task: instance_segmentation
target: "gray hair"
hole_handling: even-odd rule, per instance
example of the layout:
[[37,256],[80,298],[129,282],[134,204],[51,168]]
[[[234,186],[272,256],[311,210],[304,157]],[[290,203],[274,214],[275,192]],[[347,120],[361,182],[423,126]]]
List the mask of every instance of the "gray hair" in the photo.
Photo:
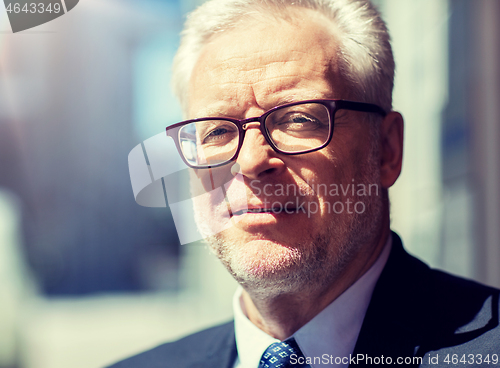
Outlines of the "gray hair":
[[279,16],[280,12],[271,10],[284,10],[288,7],[295,6],[317,10],[330,19],[338,30],[340,72],[350,90],[352,98],[362,102],[376,103],[388,112],[392,109],[392,92],[395,66],[387,28],[379,13],[369,0],[210,0],[199,7],[188,16],[182,35],[179,49],[174,59],[172,84],[175,94],[180,101],[185,114],[187,110],[189,91],[189,81],[202,49],[212,36],[235,28],[242,18],[257,14],[267,13]]

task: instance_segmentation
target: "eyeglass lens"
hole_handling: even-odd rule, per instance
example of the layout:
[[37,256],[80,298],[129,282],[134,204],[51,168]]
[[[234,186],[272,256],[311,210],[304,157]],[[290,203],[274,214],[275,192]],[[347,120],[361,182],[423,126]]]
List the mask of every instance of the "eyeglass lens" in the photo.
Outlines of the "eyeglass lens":
[[[330,115],[327,107],[319,103],[306,103],[288,106],[274,110],[265,119],[265,129],[269,138],[279,150],[285,153],[294,153],[312,150],[325,144],[328,139],[330,131]],[[181,150],[186,160],[193,166],[206,166],[220,164],[231,160],[238,149],[239,137],[239,130],[236,124],[230,121],[222,119],[214,119],[195,122],[185,125],[178,131]]]

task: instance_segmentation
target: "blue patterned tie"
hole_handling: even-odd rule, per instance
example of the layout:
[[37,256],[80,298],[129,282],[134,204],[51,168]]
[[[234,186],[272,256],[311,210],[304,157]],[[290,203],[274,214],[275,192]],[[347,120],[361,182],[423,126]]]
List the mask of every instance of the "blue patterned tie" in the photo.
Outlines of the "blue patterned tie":
[[281,342],[271,344],[262,355],[258,368],[310,368],[310,365],[306,364],[300,364],[297,362],[305,362],[305,358],[296,342],[294,338],[289,339]]

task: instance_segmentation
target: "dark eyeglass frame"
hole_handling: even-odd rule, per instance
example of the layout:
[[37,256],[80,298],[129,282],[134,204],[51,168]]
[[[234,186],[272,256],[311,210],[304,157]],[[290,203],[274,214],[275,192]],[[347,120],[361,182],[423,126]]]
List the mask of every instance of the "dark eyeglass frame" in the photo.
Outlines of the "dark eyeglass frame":
[[[260,130],[266,141],[273,149],[275,152],[286,155],[297,155],[317,151],[327,146],[330,142],[332,138],[334,129],[334,119],[335,113],[339,110],[347,110],[371,113],[375,113],[385,117],[388,113],[379,106],[374,104],[344,100],[330,99],[317,99],[313,100],[307,100],[295,102],[277,106],[267,111],[260,116],[243,119],[237,119],[222,117],[207,117],[188,120],[177,123],[166,128],[166,134],[174,140],[177,149],[184,162],[190,167],[196,169],[206,169],[218,167],[225,165],[237,158],[243,143],[248,124],[258,122],[260,126]],[[296,105],[308,104],[315,103],[323,105],[327,108],[330,118],[330,123],[328,139],[321,146],[310,149],[294,152],[289,152],[279,149],[274,143],[265,125],[265,121],[269,115],[278,110]],[[229,159],[221,163],[206,165],[193,165],[189,163],[183,154],[179,137],[179,130],[184,126],[188,124],[206,121],[215,121],[213,120],[229,121],[237,126],[239,134],[239,139],[238,146],[233,156]]]

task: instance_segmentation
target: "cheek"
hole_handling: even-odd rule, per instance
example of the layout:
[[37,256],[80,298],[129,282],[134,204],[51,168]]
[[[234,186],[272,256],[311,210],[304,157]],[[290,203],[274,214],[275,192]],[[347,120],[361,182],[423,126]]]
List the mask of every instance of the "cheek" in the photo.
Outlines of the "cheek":
[[352,213],[354,203],[358,200],[357,195],[357,185],[366,181],[366,175],[367,162],[369,158],[368,151],[363,147],[358,146],[354,149],[350,149],[347,145],[339,145],[333,146],[331,145],[312,156],[307,160],[301,160],[296,162],[296,166],[300,182],[307,187],[314,198],[308,210],[312,218],[327,218],[332,222],[332,217],[345,216]]
[[335,172],[330,177],[331,182],[338,183],[355,180],[359,179],[371,157],[371,143],[368,131],[360,129],[353,129],[354,131],[350,134],[339,134],[336,140],[332,139],[332,143],[326,148],[325,157],[331,163],[323,165],[322,172]]
[[204,219],[211,219],[222,218],[224,215],[224,210],[223,206],[224,202],[224,196],[217,191],[213,191],[215,192],[208,193],[194,197],[193,200],[193,206],[195,211]]
[[224,199],[224,195],[221,189],[219,189],[193,198],[193,206],[195,213],[195,217],[197,221],[204,229],[204,236],[211,236],[216,234],[231,226],[228,207]]

